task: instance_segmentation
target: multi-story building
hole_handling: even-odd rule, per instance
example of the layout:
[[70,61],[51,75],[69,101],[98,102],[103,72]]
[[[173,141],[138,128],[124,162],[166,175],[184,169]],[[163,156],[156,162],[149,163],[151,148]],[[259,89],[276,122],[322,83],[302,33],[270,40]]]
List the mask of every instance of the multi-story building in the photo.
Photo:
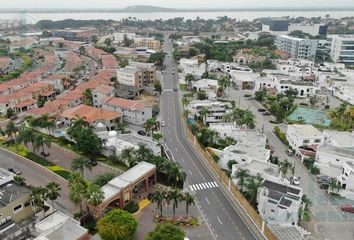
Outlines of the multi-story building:
[[194,81],[192,84],[193,88],[196,88],[197,91],[203,90],[206,93],[207,99],[211,100],[215,100],[217,98],[217,94],[219,87],[218,81],[217,80],[209,79],[200,79],[202,80]]
[[304,59],[313,60],[315,59],[318,42],[318,40],[308,39],[304,39],[283,35],[281,35],[276,37],[275,44],[278,49],[289,53],[291,57],[299,59]]
[[138,101],[124,99],[122,98],[111,98],[107,97],[109,98],[105,98],[102,104],[102,108],[107,110],[116,112],[123,113],[123,120],[124,120],[131,124],[142,125],[149,119],[152,118],[152,107],[148,106],[146,106]]
[[136,47],[146,47],[153,50],[158,51],[160,50],[161,46],[161,45],[160,41],[148,38],[132,38],[134,39],[134,43]]
[[202,110],[205,108],[209,110],[209,114],[205,115],[203,120],[206,124],[213,123],[224,122],[224,115],[230,111],[231,107],[231,103],[227,102],[222,102],[206,100],[193,100],[195,101],[191,101],[187,108],[190,112],[189,115],[195,117],[199,117]]
[[117,70],[117,79],[118,83],[123,85],[136,87],[138,88],[142,88],[143,86],[143,75],[141,70],[135,67],[124,67],[126,68],[121,68]]
[[353,161],[343,162],[342,170],[341,174],[337,177],[337,180],[341,187],[339,194],[343,197],[345,197],[353,200],[354,198],[354,165]]
[[336,62],[340,62],[346,64],[354,64],[354,35],[335,35],[337,36],[332,36],[331,49],[331,58]]
[[134,67],[141,70],[143,82],[144,85],[152,83],[155,81],[156,81],[156,69],[154,65],[154,63],[144,63],[132,61],[129,61],[129,65],[130,67]]
[[265,222],[271,225],[276,224],[284,223],[297,224],[299,217],[299,210],[302,205],[302,199],[303,193],[301,188],[299,187],[274,182],[265,180],[262,185],[262,187],[258,191],[257,203],[258,211],[262,217]]
[[286,136],[290,146],[298,153],[299,153],[299,148],[304,146],[309,147],[313,149],[317,149],[317,147],[323,143],[323,136],[321,132],[312,125],[308,124],[306,125],[302,125],[295,124],[291,125],[288,125],[287,132]]
[[102,104],[107,97],[110,98],[114,97],[115,90],[114,87],[105,85],[100,85],[102,86],[99,86],[95,89],[92,92],[92,94],[93,106],[98,108],[102,107]]
[[72,41],[76,41],[89,42],[92,36],[94,31],[91,29],[80,29],[72,30],[74,29],[71,29],[67,30],[57,30],[52,32],[54,38],[55,37],[62,38],[66,40]]
[[0,239],[2,233],[13,227],[18,223],[26,219],[30,218],[33,214],[32,207],[30,201],[30,197],[31,189],[25,186],[17,184],[13,180],[13,174],[4,169],[0,169]]

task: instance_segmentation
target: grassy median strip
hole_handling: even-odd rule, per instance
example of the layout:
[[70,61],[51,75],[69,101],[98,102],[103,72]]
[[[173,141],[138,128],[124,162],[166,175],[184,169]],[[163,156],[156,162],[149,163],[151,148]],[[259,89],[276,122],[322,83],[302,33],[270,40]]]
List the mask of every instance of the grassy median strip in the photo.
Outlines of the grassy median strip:
[[28,159],[46,168],[51,171],[67,180],[68,180],[69,176],[70,176],[71,172],[61,167],[62,166],[55,165],[43,158],[28,150],[28,149],[21,145],[17,144],[7,144],[4,140],[0,140],[0,147],[8,150]]

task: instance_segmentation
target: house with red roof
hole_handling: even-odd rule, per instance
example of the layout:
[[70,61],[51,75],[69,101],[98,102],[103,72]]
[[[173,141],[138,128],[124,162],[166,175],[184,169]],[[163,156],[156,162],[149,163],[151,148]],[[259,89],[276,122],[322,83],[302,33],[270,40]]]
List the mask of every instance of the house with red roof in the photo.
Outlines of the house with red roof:
[[147,106],[138,101],[130,100],[122,98],[112,98],[108,97],[104,99],[103,98],[102,107],[102,108],[108,110],[123,113],[123,120],[124,120],[131,124],[139,125],[143,125],[148,119],[152,118],[152,108],[151,106]]
[[102,107],[102,101],[108,97],[114,97],[115,93],[115,88],[111,86],[105,85],[101,85],[96,88],[97,89],[92,90],[93,103],[94,107]]
[[75,107],[64,111],[61,115],[60,118],[63,123],[67,126],[69,127],[71,124],[73,119],[79,118],[83,118],[93,126],[95,127],[99,127],[99,123],[103,124],[107,129],[107,131],[110,131],[116,129],[116,123],[122,118],[123,114],[119,112],[111,111],[103,109],[93,107],[86,105],[82,104],[80,105]]

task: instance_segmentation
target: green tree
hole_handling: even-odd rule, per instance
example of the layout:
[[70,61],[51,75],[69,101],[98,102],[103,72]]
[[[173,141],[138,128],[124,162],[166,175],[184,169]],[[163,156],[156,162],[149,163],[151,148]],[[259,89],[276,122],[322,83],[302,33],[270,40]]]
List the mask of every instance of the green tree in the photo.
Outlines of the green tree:
[[194,196],[187,192],[187,194],[186,192],[183,196],[183,199],[186,204],[186,214],[188,218],[189,212],[189,208],[191,205],[195,205],[195,201]]
[[144,127],[147,133],[151,132],[151,134],[155,131],[153,130],[158,130],[160,127],[160,122],[156,119],[158,118],[154,117],[149,119],[145,122]]
[[173,211],[173,218],[175,218],[175,213],[177,207],[178,209],[178,206],[179,202],[183,200],[183,196],[180,191],[181,190],[175,189],[173,189],[167,193],[167,197],[165,197],[169,200],[167,201],[172,201]]
[[211,108],[209,107],[204,107],[199,111],[199,115],[203,121],[204,124],[206,124],[206,117],[210,115],[211,113]]
[[261,187],[262,183],[258,178],[253,177],[252,176],[247,184],[247,190],[245,194],[249,199],[251,204],[256,207],[257,205],[257,198],[258,188]]
[[87,176],[86,175],[85,170],[88,169],[91,171],[92,169],[92,165],[90,160],[84,157],[80,156],[81,157],[76,158],[73,160],[71,165],[71,169],[75,171],[79,170],[82,176],[86,179]]
[[341,187],[342,186],[338,183],[337,179],[333,178],[331,178],[329,184],[329,189],[333,192],[338,193]]
[[18,131],[18,129],[12,121],[9,121],[6,126],[5,131],[4,131],[6,135],[8,135],[12,140],[15,139],[16,141],[16,135]]
[[149,161],[150,157],[151,159],[153,155],[153,151],[149,148],[147,148],[145,144],[140,143],[138,146],[138,148],[135,152],[135,154],[139,162],[144,161]]
[[263,102],[265,98],[267,95],[267,91],[265,89],[261,89],[263,90],[257,91],[255,93],[255,100],[260,101],[258,102]]
[[235,160],[231,160],[227,162],[227,166],[230,171],[232,170],[232,166],[235,164],[237,164],[239,163]]
[[127,59],[123,59],[119,61],[119,66],[120,68],[124,68],[129,65],[129,61]]
[[75,206],[79,206],[80,208],[80,212],[83,213],[82,202],[85,197],[85,195],[87,187],[87,183],[82,176],[78,173],[72,173],[70,177],[69,176],[69,181],[68,185],[69,189],[69,199],[73,202]]
[[27,149],[29,143],[33,143],[34,137],[33,131],[31,129],[27,128],[23,128],[21,129],[20,130],[17,138],[17,142],[20,144],[22,144],[23,143],[26,147]]
[[118,209],[111,210],[103,217],[98,221],[97,226],[98,232],[103,240],[132,240],[138,225],[134,217],[129,213],[125,211]]
[[155,91],[159,92],[161,95],[162,89],[162,87],[160,81],[155,81],[154,83],[154,87]]
[[78,50],[80,55],[85,55],[86,53],[86,48],[84,46],[80,46]]
[[92,35],[91,40],[92,43],[97,44],[98,40],[98,39],[97,35]]
[[[44,210],[45,202],[47,199],[47,189],[43,187],[39,186],[41,187],[36,187],[32,189],[30,196],[32,202],[35,207],[39,207],[40,209]],[[43,218],[44,216],[44,211],[43,213]]]
[[74,146],[74,149],[81,152],[85,155],[91,157],[97,156],[101,153],[102,147],[102,142],[100,138],[93,132],[91,128],[81,128],[73,138],[76,143]]
[[168,177],[168,181],[172,184],[172,186],[176,187],[179,181],[185,181],[186,177],[186,174],[182,169],[178,163],[172,162],[168,162],[167,166],[166,167]]
[[160,216],[162,216],[163,212],[163,201],[165,197],[165,193],[161,193],[160,191],[155,191],[157,192],[154,192],[151,198],[151,202],[156,203],[157,207],[157,208],[160,212]]
[[40,149],[41,148],[42,148],[42,152],[44,155],[46,154],[45,149],[45,145],[48,148],[52,147],[51,146],[51,141],[42,135],[43,134],[38,133],[34,135],[33,142],[33,148],[35,151]]
[[46,196],[49,200],[51,200],[52,204],[53,212],[54,210],[54,202],[60,195],[61,188],[59,184],[55,182],[49,182],[46,186],[47,189]]
[[133,147],[130,147],[123,149],[120,155],[120,159],[130,167],[130,168],[134,166],[138,163],[138,160],[136,155],[135,150]]
[[86,89],[84,93],[84,103],[89,106],[93,106],[93,97],[92,93],[90,89]]
[[224,76],[218,79],[218,84],[222,92],[223,94],[224,92],[224,91],[228,89],[231,85],[231,82],[229,77],[228,76]]
[[249,171],[244,169],[239,169],[236,174],[236,177],[238,181],[238,185],[240,186],[240,191],[243,192],[243,189],[246,185],[246,179],[249,178]]
[[185,235],[184,231],[180,229],[174,225],[170,223],[163,223],[165,224],[161,224],[157,225],[154,231],[148,233],[148,235],[146,238],[146,240],[183,240],[185,239]]
[[112,45],[112,39],[111,38],[107,38],[104,40],[104,44],[109,47]]
[[279,163],[279,171],[280,171],[283,178],[285,178],[289,170],[290,169],[292,168],[292,164],[286,159],[285,161]]
[[99,186],[102,187],[115,177],[115,174],[108,172],[106,173],[104,173],[97,176],[96,177],[94,181],[94,184]]
[[185,78],[185,82],[189,85],[188,86],[189,91],[191,88],[192,81],[193,82],[196,80],[193,74],[186,74]]
[[163,52],[158,52],[151,54],[149,58],[148,62],[153,63],[157,66],[161,67],[163,64],[166,54]]
[[99,205],[103,202],[104,198],[104,193],[101,188],[100,186],[94,184],[90,184],[87,189],[85,194],[85,198],[86,198],[88,204],[94,207],[98,206]]

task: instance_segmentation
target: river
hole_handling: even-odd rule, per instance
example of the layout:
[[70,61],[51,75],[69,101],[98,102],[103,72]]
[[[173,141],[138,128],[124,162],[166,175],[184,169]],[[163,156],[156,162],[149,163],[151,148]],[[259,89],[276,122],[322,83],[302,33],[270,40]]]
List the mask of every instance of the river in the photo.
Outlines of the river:
[[354,17],[354,11],[336,11],[327,10],[329,11],[320,10],[318,11],[244,11],[222,12],[164,12],[152,13],[154,12],[146,13],[106,13],[102,12],[78,13],[0,13],[0,19],[26,19],[26,22],[31,24],[41,20],[52,20],[75,19],[85,20],[102,19],[109,20],[107,19],[120,20],[123,18],[127,18],[131,17],[143,20],[152,20],[161,19],[165,20],[171,18],[182,17],[186,19],[194,19],[198,17],[205,19],[215,19],[221,16],[226,16],[240,20],[251,20],[263,17],[281,17],[285,16],[296,17],[302,16],[305,17],[325,17],[328,13],[332,18],[350,17]]

